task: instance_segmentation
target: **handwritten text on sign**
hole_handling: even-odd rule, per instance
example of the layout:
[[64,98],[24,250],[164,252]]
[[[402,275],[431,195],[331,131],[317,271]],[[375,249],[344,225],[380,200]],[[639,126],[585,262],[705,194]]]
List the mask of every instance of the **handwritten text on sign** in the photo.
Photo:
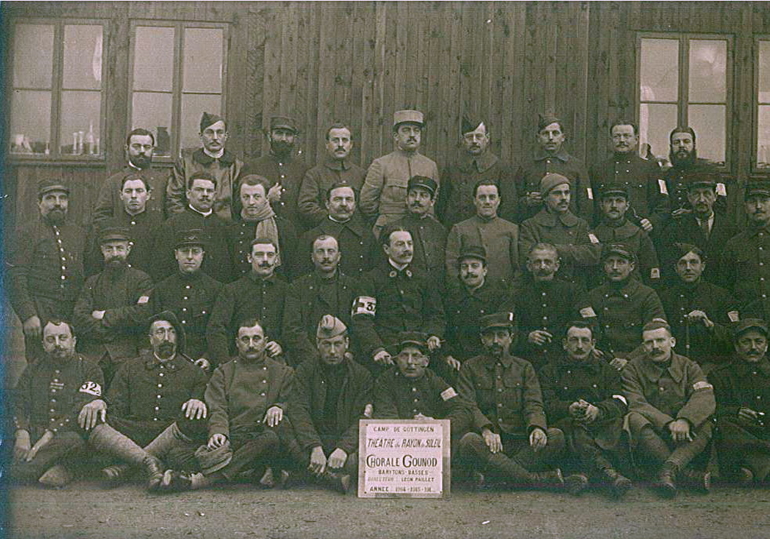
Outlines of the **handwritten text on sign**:
[[439,497],[449,492],[449,433],[450,425],[448,420],[362,420],[359,431],[359,497],[398,497],[431,498]]

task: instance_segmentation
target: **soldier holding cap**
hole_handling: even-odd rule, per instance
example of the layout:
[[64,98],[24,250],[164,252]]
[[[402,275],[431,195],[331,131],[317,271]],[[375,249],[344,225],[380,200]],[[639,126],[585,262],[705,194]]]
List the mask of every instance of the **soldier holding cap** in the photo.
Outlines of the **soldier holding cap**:
[[196,173],[203,171],[210,173],[216,178],[216,191],[214,198],[213,210],[221,217],[229,222],[233,219],[232,210],[234,193],[244,163],[226,148],[228,136],[227,125],[224,118],[218,115],[204,112],[201,117],[199,133],[202,147],[197,149],[187,148],[182,150],[167,185],[167,214],[181,213],[188,205],[186,194],[191,176]]
[[522,266],[526,261],[526,257],[533,245],[537,243],[550,243],[556,247],[561,261],[559,276],[568,281],[584,284],[585,276],[581,275],[578,268],[593,267],[599,263],[601,248],[598,238],[590,231],[587,221],[574,215],[570,209],[570,202],[574,195],[572,181],[561,174],[549,173],[542,177],[539,184],[541,196],[544,206],[535,216],[523,222],[520,229],[519,254]]
[[75,306],[74,313],[74,323],[80,337],[81,352],[88,358],[99,362],[105,374],[105,382],[108,388],[115,373],[122,363],[138,355],[138,336],[150,312],[149,298],[152,287],[151,278],[144,272],[129,266],[127,260],[131,250],[130,237],[125,228],[106,228],[101,231],[100,246],[104,261],[104,270],[88,278]]
[[46,179],[38,182],[38,218],[31,219],[21,228],[14,231],[6,241],[7,291],[10,303],[22,323],[25,341],[25,355],[28,362],[33,363],[43,352],[40,342],[44,324],[51,318],[71,319],[75,302],[80,292],[84,280],[83,257],[85,233],[81,227],[67,222],[70,188],[60,179]]
[[411,231],[414,244],[414,252],[412,266],[422,271],[438,282],[443,283],[445,273],[444,268],[444,255],[447,239],[447,230],[435,217],[432,210],[436,201],[436,193],[438,186],[434,179],[423,176],[413,176],[408,182],[406,202],[408,213],[393,224]]
[[490,145],[491,138],[488,123],[463,116],[460,133],[460,151],[455,161],[449,165],[442,174],[442,190],[435,209],[442,222],[449,228],[458,223],[473,216],[477,211],[472,203],[475,184],[483,180],[492,181],[500,187],[502,196],[505,200],[500,215],[512,222],[515,218],[517,197],[513,179],[514,169],[491,152]]
[[745,485],[760,483],[766,485],[770,472],[770,362],[767,357],[768,343],[768,327],[765,321],[758,319],[744,319],[735,326],[733,337],[735,356],[733,361],[714,370],[708,378],[713,382],[717,405],[717,445],[723,473],[727,477]]
[[401,110],[394,113],[393,132],[396,149],[391,153],[374,160],[370,166],[361,192],[360,207],[363,214],[374,222],[374,232],[377,237],[385,225],[393,222],[407,214],[406,193],[409,179],[416,175],[424,176],[432,179],[440,186],[440,180],[437,166],[435,162],[419,153],[422,133],[425,126],[423,113],[416,110]]
[[569,203],[570,211],[591,224],[593,212],[593,199],[592,186],[584,162],[567,153],[563,146],[566,136],[562,120],[551,114],[540,114],[535,137],[539,148],[533,159],[522,161],[515,174],[516,192],[518,196],[518,213],[516,222],[521,223],[537,214],[543,206],[544,198],[540,183],[545,174],[557,173],[569,179],[572,190],[572,197]]
[[657,476],[654,486],[664,498],[673,498],[677,491],[676,481],[679,474],[685,477],[689,485],[700,491],[708,491],[710,487],[710,473],[701,471],[703,463],[696,467],[692,462],[700,455],[705,459],[712,433],[712,424],[709,420],[715,410],[714,390],[697,364],[672,350],[676,342],[667,323],[663,320],[646,323],[641,334],[645,353],[631,361],[621,372],[623,392],[628,402],[629,412],[624,423],[630,435],[635,461]]
[[298,209],[306,227],[311,228],[317,226],[327,218],[329,212],[325,205],[327,198],[327,192],[333,185],[347,184],[359,194],[366,175],[366,171],[351,161],[350,153],[354,145],[352,131],[350,127],[342,123],[334,123],[327,130],[325,135],[327,156],[324,161],[307,171],[301,183],[298,201]]
[[294,151],[299,137],[300,131],[296,121],[292,118],[284,116],[271,116],[269,129],[264,132],[270,147],[270,151],[261,157],[246,164],[243,175],[257,175],[267,178],[269,187],[267,197],[271,206],[277,215],[290,221],[298,231],[306,228],[301,221],[298,205],[300,186],[308,169],[307,165],[295,155]]
[[481,338],[485,352],[466,362],[461,369],[458,385],[461,396],[472,404],[473,429],[460,440],[460,452],[467,464],[479,466],[482,473],[513,485],[544,485],[562,486],[563,480],[560,469],[547,470],[555,464],[564,448],[564,435],[561,430],[547,427],[540,385],[534,369],[528,361],[511,355],[509,350],[513,339],[513,313],[500,312],[480,318]]

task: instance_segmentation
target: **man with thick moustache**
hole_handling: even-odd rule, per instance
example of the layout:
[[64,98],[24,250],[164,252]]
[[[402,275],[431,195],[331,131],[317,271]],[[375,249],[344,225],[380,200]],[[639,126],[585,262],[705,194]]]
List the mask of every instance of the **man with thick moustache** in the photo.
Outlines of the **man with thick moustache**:
[[601,200],[602,193],[609,188],[624,189],[628,192],[629,205],[628,220],[649,234],[659,235],[670,213],[668,192],[663,176],[663,172],[656,161],[644,159],[638,155],[639,133],[638,127],[635,123],[625,120],[619,120],[610,125],[610,134],[614,154],[607,160],[590,168],[590,177],[595,190],[594,194],[597,201]]
[[717,406],[716,411],[717,422],[716,439],[722,472],[725,477],[746,486],[754,484],[766,486],[770,470],[770,431],[768,424],[770,413],[770,362],[767,357],[768,343],[768,327],[765,321],[758,319],[744,319],[736,325],[733,337],[735,355],[732,361],[712,371],[708,379],[713,383]]
[[714,207],[718,196],[716,177],[709,175],[694,176],[686,186],[688,203],[693,212],[681,214],[670,220],[658,242],[659,248],[658,252],[662,267],[662,278],[670,283],[676,281],[676,274],[672,271],[676,264],[679,253],[674,244],[678,243],[692,244],[703,250],[710,263],[704,272],[703,278],[712,283],[721,285],[721,273],[719,265],[723,252],[729,240],[741,231],[722,213],[715,212]]
[[177,236],[174,251],[178,267],[175,273],[155,285],[150,295],[150,308],[153,313],[169,311],[175,315],[185,330],[186,340],[185,352],[198,366],[207,371],[211,368],[211,354],[206,336],[207,326],[213,311],[215,302],[224,285],[203,271],[203,263],[207,254],[205,250],[207,246],[203,238],[203,231],[199,230],[180,231]]
[[165,218],[166,206],[165,202],[167,185],[169,180],[169,173],[168,169],[152,168],[152,161],[155,149],[155,135],[146,129],[138,128],[133,130],[128,134],[125,147],[127,163],[123,169],[107,178],[100,189],[92,215],[92,220],[95,225],[116,216],[123,210],[123,204],[119,197],[122,181],[126,174],[132,173],[141,176],[145,181],[148,191],[152,191],[154,195],[147,205],[148,212],[160,214],[161,219]]
[[306,359],[296,369],[293,388],[289,402],[288,416],[292,425],[294,438],[289,445],[295,462],[325,483],[346,494],[357,477],[358,457],[359,420],[371,416],[374,381],[368,370],[354,361],[349,353],[350,340],[347,326],[337,317],[327,314],[322,317],[317,325],[315,336],[317,356]]
[[481,180],[473,189],[473,203],[476,209],[476,215],[453,226],[449,233],[446,244],[445,260],[447,277],[451,279],[455,274],[459,253],[466,245],[479,244],[485,248],[489,261],[488,280],[498,282],[504,286],[510,286],[519,275],[519,226],[498,216],[498,211],[501,202],[500,187],[491,180]]
[[300,187],[309,167],[296,156],[294,151],[300,134],[299,128],[293,118],[282,116],[271,116],[269,129],[265,134],[270,146],[270,152],[257,159],[246,164],[244,174],[258,175],[268,179],[268,189],[266,193],[271,206],[277,215],[290,221],[297,230],[301,230],[305,228],[300,218],[298,203]]
[[560,261],[557,249],[552,244],[538,243],[533,245],[527,257],[526,267],[527,271],[522,279],[516,283],[512,290],[513,310],[516,314],[518,334],[513,350],[516,355],[526,359],[538,370],[562,353],[559,338],[565,324],[581,317],[593,314],[584,290],[573,283],[562,280],[557,277]]
[[423,113],[416,110],[401,110],[394,113],[393,132],[396,149],[389,154],[375,159],[369,167],[360,197],[360,209],[364,216],[374,223],[374,232],[377,237],[383,227],[398,220],[407,213],[406,194],[409,179],[417,175],[431,178],[440,186],[438,168],[435,162],[419,153],[422,135],[425,125]]
[[231,356],[230,344],[237,330],[237,324],[246,318],[257,317],[260,321],[260,327],[263,334],[268,339],[265,348],[271,358],[277,358],[284,353],[282,334],[285,301],[288,291],[288,284],[274,273],[279,253],[276,243],[270,238],[256,238],[251,242],[248,260],[251,266],[251,272],[236,281],[226,284],[216,299],[211,317],[207,327],[206,336],[210,353],[209,359],[214,367],[227,361]]
[[357,279],[368,271],[383,257],[376,239],[357,209],[356,199],[357,195],[352,185],[345,183],[335,183],[327,190],[325,206],[328,214],[316,227],[304,233],[300,240],[298,274],[312,271],[312,265],[308,262],[311,256],[312,243],[318,236],[327,235],[335,237],[339,244],[339,249],[344,255],[339,263],[342,272]]
[[515,174],[514,181],[518,198],[516,222],[521,223],[537,214],[543,208],[545,200],[540,185],[542,178],[549,174],[558,174],[568,179],[572,190],[572,195],[568,208],[576,215],[590,223],[593,219],[593,200],[592,183],[589,177],[584,163],[579,159],[567,153],[563,146],[567,138],[562,120],[551,114],[540,114],[537,127],[536,140],[540,149],[533,159],[522,161]]
[[104,260],[104,270],[88,278],[74,308],[74,325],[80,336],[81,352],[88,358],[98,362],[104,371],[105,384],[108,388],[115,373],[122,363],[138,356],[138,336],[145,321],[150,314],[149,298],[152,287],[151,278],[144,272],[129,266],[127,260],[131,250],[130,238],[125,228],[107,228],[101,231],[100,246]]
[[313,272],[295,280],[288,289],[283,324],[283,334],[290,356],[296,365],[316,355],[317,348],[311,340],[320,320],[324,315],[331,314],[344,322],[347,327],[351,322],[350,310],[356,295],[356,281],[340,271],[339,265],[342,255],[337,240],[332,236],[321,235],[315,239],[311,256],[314,267]]
[[513,180],[514,169],[491,152],[490,147],[491,137],[488,125],[483,121],[470,120],[467,116],[463,116],[461,125],[460,142],[461,149],[456,160],[448,166],[442,174],[442,189],[436,205],[436,212],[443,223],[450,229],[454,225],[475,215],[477,210],[472,203],[474,187],[481,181],[491,181],[499,186],[501,198],[505,201],[500,211],[501,216],[510,222],[516,218],[516,187]]
[[440,349],[445,327],[443,308],[438,288],[425,274],[411,267],[414,249],[411,233],[406,229],[390,225],[383,228],[380,240],[388,261],[379,265],[363,276],[359,285],[360,292],[354,301],[351,313],[354,333],[362,351],[362,363],[376,375],[393,362],[388,349],[395,345],[399,332],[419,330],[428,334],[427,345],[430,352],[436,352]]
[[534,369],[528,361],[511,355],[509,350],[513,339],[513,313],[500,312],[484,316],[480,321],[482,330],[480,335],[485,351],[464,364],[460,372],[458,387],[461,396],[470,402],[473,415],[473,429],[461,439],[459,450],[465,464],[476,467],[489,478],[516,486],[560,486],[564,484],[561,470],[553,468],[565,446],[564,433],[559,429],[547,427],[540,385]]
[[447,230],[435,217],[432,212],[438,187],[437,183],[431,178],[420,176],[413,176],[408,182],[406,203],[408,211],[407,215],[395,222],[395,226],[399,226],[405,228],[411,232],[414,244],[414,252],[412,266],[427,274],[438,282],[443,283],[445,274],[444,265],[444,254],[447,238]]
[[599,262],[601,248],[598,238],[590,232],[588,222],[572,213],[570,206],[573,195],[573,184],[568,178],[560,174],[550,173],[540,179],[540,196],[544,207],[533,217],[523,222],[519,231],[519,255],[522,259],[521,266],[525,264],[527,254],[535,243],[549,243],[557,248],[561,262],[559,277],[574,283],[585,285],[586,280],[585,269],[595,267]]
[[629,412],[625,420],[625,427],[630,435],[633,454],[637,463],[651,469],[657,476],[654,486],[664,498],[673,498],[677,491],[676,477],[681,474],[691,486],[705,493],[710,489],[710,473],[701,471],[690,464],[708,448],[713,425],[710,419],[716,408],[713,388],[698,365],[686,357],[672,351],[676,342],[666,321],[655,321],[644,325],[642,338],[645,353],[633,359],[621,372],[623,392],[628,402]]
[[725,362],[732,353],[732,325],[739,320],[739,304],[728,291],[703,279],[703,275],[710,261],[706,259],[704,252],[693,244],[677,243],[673,247],[677,250],[679,257],[675,264],[675,270],[678,276],[678,282],[660,292],[660,298],[675,337],[683,354],[697,362],[707,375],[717,365]]
[[228,223],[213,210],[218,182],[216,176],[204,171],[192,173],[188,180],[186,195],[187,207],[180,213],[176,213],[166,220],[157,232],[155,239],[155,267],[152,275],[155,280],[159,281],[176,273],[178,264],[175,255],[175,243],[180,234],[189,230],[200,230],[206,243],[205,256],[201,268],[205,273],[224,284],[232,280],[231,259],[227,242]]
[[27,362],[34,363],[43,353],[41,346],[42,327],[52,318],[71,319],[75,303],[84,283],[83,253],[85,245],[85,233],[81,227],[67,222],[70,188],[63,181],[56,179],[46,179],[38,182],[38,217],[31,219],[23,226],[13,231],[6,240],[6,283],[9,302],[22,324]]
[[217,190],[214,196],[213,211],[229,223],[234,217],[233,212],[234,196],[243,165],[242,161],[226,148],[228,136],[227,124],[221,116],[204,112],[201,117],[199,133],[202,147],[197,149],[182,149],[180,156],[176,162],[166,190],[166,210],[169,217],[176,213],[182,213],[188,205],[185,195],[192,175],[202,171],[212,174],[216,179]]
[[311,228],[316,227],[326,219],[330,214],[326,207],[327,193],[332,186],[340,184],[349,184],[357,193],[361,190],[367,171],[350,161],[350,153],[354,145],[351,127],[341,123],[336,123],[328,128],[325,135],[327,156],[323,163],[317,165],[306,172],[300,187],[298,202],[298,209],[306,227]]
[[565,482],[570,493],[577,496],[588,487],[590,479],[598,480],[608,485],[612,494],[618,498],[623,497],[632,485],[630,480],[617,471],[616,464],[620,459],[618,454],[622,449],[622,427],[627,408],[627,401],[621,390],[621,380],[618,372],[595,353],[595,341],[590,324],[582,320],[567,323],[565,336],[562,340],[563,352],[560,357],[539,371],[546,414],[553,425],[563,430],[566,436],[571,454]]

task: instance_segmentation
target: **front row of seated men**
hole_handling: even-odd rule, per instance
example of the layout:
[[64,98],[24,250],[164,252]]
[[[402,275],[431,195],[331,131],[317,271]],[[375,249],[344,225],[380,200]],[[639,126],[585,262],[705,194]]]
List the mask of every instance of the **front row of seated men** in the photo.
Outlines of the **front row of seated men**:
[[765,423],[770,394],[770,363],[767,358],[768,328],[764,320],[744,319],[736,324],[733,335],[734,359],[711,372],[712,385],[695,362],[672,351],[676,341],[666,321],[656,320],[644,325],[641,351],[618,373],[596,349],[591,325],[581,320],[567,325],[563,337],[563,354],[537,374],[530,362],[512,355],[513,314],[497,313],[480,318],[482,353],[464,363],[455,389],[429,368],[430,356],[427,334],[403,331],[392,354],[396,364],[384,370],[375,384],[369,371],[353,359],[346,325],[333,315],[324,315],[316,328],[316,354],[294,369],[269,358],[269,338],[256,318],[238,324],[235,357],[218,367],[207,383],[205,373],[185,352],[185,331],[173,313],[165,311],[149,319],[148,336],[151,349],[121,367],[104,396],[102,370],[75,352],[76,337],[67,321],[51,320],[42,328],[44,357],[26,369],[17,387],[14,409],[15,437],[13,477],[63,487],[84,462],[88,446],[105,459],[101,475],[115,483],[141,470],[153,491],[175,491],[201,488],[248,477],[267,485],[290,478],[305,476],[346,493],[357,476],[358,419],[450,419],[455,478],[514,486],[565,487],[575,495],[593,483],[604,484],[614,497],[622,497],[633,484],[627,476],[652,478],[655,489],[666,498],[676,495],[678,483],[706,492],[710,487],[714,439],[723,478],[745,484],[766,483],[770,469],[770,433]]

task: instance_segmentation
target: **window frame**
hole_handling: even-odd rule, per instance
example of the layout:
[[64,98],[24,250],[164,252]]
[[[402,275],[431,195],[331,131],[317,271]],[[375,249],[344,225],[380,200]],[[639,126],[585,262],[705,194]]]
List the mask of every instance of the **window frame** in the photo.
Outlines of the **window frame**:
[[[109,44],[110,20],[102,18],[55,18],[26,17],[13,20],[10,31],[8,54],[9,63],[7,73],[6,86],[9,97],[6,104],[9,108],[9,112],[4,120],[6,129],[6,133],[10,133],[12,112],[10,112],[10,105],[13,93],[16,89],[13,77],[16,59],[15,54],[17,44],[14,39],[16,26],[21,24],[52,25],[54,28],[52,64],[50,129],[49,154],[34,154],[12,153],[9,148],[9,138],[5,142],[4,153],[9,162],[82,163],[104,164],[107,160],[108,136],[105,110],[107,106],[109,91],[109,82],[106,74],[108,70],[107,60],[110,52]],[[61,125],[62,113],[61,109],[64,71],[64,28],[71,25],[102,26],[102,74],[101,87],[98,91],[101,95],[101,106],[99,123],[100,153],[96,155],[74,155],[61,153]],[[19,90],[31,90],[20,86]]]
[[635,105],[634,115],[638,126],[640,120],[641,104],[646,103],[674,104],[673,103],[653,101],[641,101],[641,47],[643,39],[665,39],[678,41],[679,65],[677,97],[677,125],[689,125],[688,118],[689,106],[694,105],[714,105],[722,103],[706,103],[695,101],[689,102],[690,40],[726,41],[725,100],[725,160],[724,165],[717,165],[719,172],[732,173],[735,165],[733,157],[734,137],[735,128],[731,120],[734,108],[735,94],[734,90],[735,78],[735,36],[730,33],[651,32],[639,31],[636,34],[636,60],[634,101]]
[[[752,59],[754,63],[753,77],[752,114],[752,152],[750,163],[752,173],[757,174],[770,174],[770,167],[759,168],[759,111],[760,105],[770,105],[770,101],[766,102],[760,102],[760,66],[759,62],[760,42],[764,41],[770,43],[770,34],[755,34],[753,41],[753,50]],[[770,67],[767,68],[770,72]]]
[[[230,25],[226,22],[215,22],[134,18],[130,22],[129,57],[127,79],[127,98],[126,103],[128,132],[132,129],[133,121],[134,71],[136,35],[136,27],[174,28],[174,72],[172,78],[172,88],[171,92],[172,100],[170,134],[170,155],[166,156],[154,155],[153,162],[158,164],[167,163],[173,163],[181,153],[181,125],[182,121],[181,116],[184,74],[183,56],[184,52],[184,30],[191,28],[214,28],[223,30],[222,51],[222,87],[221,92],[220,115],[226,119],[226,110],[229,62],[228,57],[230,46]],[[186,92],[192,94],[200,94],[197,92]],[[151,129],[143,125],[144,129]],[[168,93],[166,92],[152,92],[156,93]]]

